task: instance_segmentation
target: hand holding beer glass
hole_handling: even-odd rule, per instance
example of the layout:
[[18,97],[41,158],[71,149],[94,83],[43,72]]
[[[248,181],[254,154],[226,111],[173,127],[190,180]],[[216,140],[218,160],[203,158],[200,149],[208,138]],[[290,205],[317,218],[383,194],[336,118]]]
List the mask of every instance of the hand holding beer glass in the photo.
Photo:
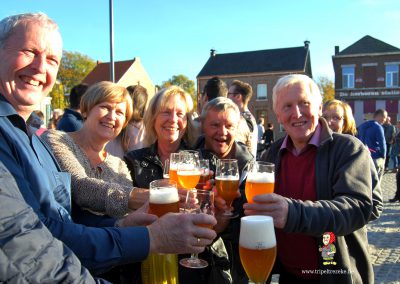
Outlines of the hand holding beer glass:
[[[213,191],[197,189],[192,189],[187,192],[186,205],[185,211],[190,214],[197,214],[204,213],[210,215],[214,215],[214,193]],[[181,259],[179,263],[183,266],[189,268],[203,268],[208,266],[208,262],[202,259],[199,259],[197,254],[191,254],[190,258]],[[213,228],[207,225],[200,224],[197,226],[206,227],[211,229]]]
[[253,198],[255,195],[272,193],[274,192],[275,170],[275,166],[271,163],[255,161],[249,165],[249,170],[246,181],[245,192],[248,203],[253,203]]
[[224,217],[229,218],[233,218],[238,216],[233,214],[233,209],[232,205],[233,201],[237,196],[237,194],[239,187],[239,175],[238,164],[236,159],[221,159],[217,161],[215,180],[217,192],[219,196],[220,196],[225,200],[228,208],[223,214]]
[[249,279],[255,283],[265,283],[273,267],[276,256],[276,241],[273,220],[271,216],[263,216],[256,215],[252,216],[241,217],[241,224],[239,240],[239,251],[241,262]]

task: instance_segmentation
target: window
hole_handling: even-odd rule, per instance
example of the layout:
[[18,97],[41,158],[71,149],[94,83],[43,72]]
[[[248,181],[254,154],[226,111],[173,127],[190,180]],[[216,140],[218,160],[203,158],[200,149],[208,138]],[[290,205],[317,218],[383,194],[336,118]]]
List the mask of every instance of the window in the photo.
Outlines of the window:
[[266,100],[267,98],[267,84],[257,84],[257,100]]
[[386,66],[386,87],[398,87],[399,85],[399,65],[391,64],[387,65]]
[[350,67],[342,67],[342,87],[345,88],[354,88],[354,67],[352,66]]

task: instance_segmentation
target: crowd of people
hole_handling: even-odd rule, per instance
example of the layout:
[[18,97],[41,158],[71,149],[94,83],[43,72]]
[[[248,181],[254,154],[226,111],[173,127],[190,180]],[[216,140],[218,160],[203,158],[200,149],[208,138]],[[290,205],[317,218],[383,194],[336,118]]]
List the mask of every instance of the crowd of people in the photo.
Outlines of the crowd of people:
[[[247,107],[253,92],[250,84],[235,79],[228,85],[219,77],[209,79],[202,90],[196,116],[191,96],[180,87],[172,86],[162,89],[149,99],[146,89],[139,85],[126,87],[110,82],[99,82],[90,86],[80,84],[71,89],[70,106],[62,115],[54,114],[55,125],[45,130],[43,119],[34,109],[51,90],[55,82],[62,55],[62,39],[56,23],[43,13],[28,13],[10,16],[0,21],[0,200],[1,265],[0,281],[54,282],[141,283],[140,265],[151,253],[180,254],[200,253],[211,264],[205,269],[179,268],[179,283],[248,283],[249,279],[241,263],[239,253],[240,218],[224,218],[223,213],[229,205],[215,192],[215,215],[172,213],[159,217],[148,213],[150,182],[163,178],[164,168],[173,153],[183,150],[196,150],[201,159],[209,160],[211,173],[215,173],[219,159],[236,159],[238,164],[240,181],[233,207],[238,216],[265,215],[273,217],[277,242],[277,258],[272,272],[279,275],[279,283],[374,283],[374,275],[368,251],[366,224],[380,217],[383,207],[380,180],[386,169],[397,172],[399,185],[400,124],[392,126],[385,110],[376,110],[373,120],[365,122],[357,128],[349,105],[336,99],[322,104],[322,96],[316,83],[306,75],[294,74],[281,77],[273,88],[272,109],[286,133],[282,138],[274,139],[274,124],[262,116],[256,120]],[[275,193],[255,195],[253,203],[248,203],[245,196],[246,170],[256,160],[273,163],[275,167]],[[324,262],[321,255],[327,234],[335,244],[335,249],[330,262]],[[304,270],[321,271],[330,269],[341,273],[304,273]],[[392,202],[400,201],[399,189]]]

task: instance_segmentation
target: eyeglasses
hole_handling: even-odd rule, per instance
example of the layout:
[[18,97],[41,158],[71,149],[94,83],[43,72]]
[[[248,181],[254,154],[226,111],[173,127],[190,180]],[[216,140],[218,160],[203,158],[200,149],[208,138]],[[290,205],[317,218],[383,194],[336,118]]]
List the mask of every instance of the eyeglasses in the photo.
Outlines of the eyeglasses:
[[334,115],[328,116],[330,115],[325,115],[321,116],[326,120],[329,121],[331,120],[337,122],[343,119],[343,116]]

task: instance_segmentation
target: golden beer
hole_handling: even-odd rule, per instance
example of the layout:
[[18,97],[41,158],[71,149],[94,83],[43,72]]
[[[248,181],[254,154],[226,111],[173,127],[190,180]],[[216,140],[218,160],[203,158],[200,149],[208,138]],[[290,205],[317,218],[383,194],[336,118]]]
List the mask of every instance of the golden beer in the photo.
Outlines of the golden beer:
[[251,203],[253,202],[253,198],[255,195],[273,193],[274,191],[274,173],[260,172],[250,172],[248,175],[246,182],[245,191],[246,197],[248,202]]
[[248,249],[244,247],[239,246],[239,252],[241,261],[245,271],[248,276],[253,282],[258,283],[264,283],[268,277],[273,267],[275,261],[277,250],[276,252],[276,247],[265,249]]
[[177,182],[178,185],[178,180],[177,169],[175,168],[170,168],[169,175],[169,179],[174,181]]
[[181,171],[179,169],[178,173],[178,177],[179,183],[184,189],[188,189],[195,188],[195,187],[199,181],[200,177],[200,172],[199,170]]
[[277,252],[276,249],[276,241],[273,222],[272,218],[268,216],[258,216],[248,216],[241,218],[241,224],[239,242],[239,251],[241,262],[250,280],[256,283],[265,283],[272,270],[276,257]]
[[226,202],[228,207],[231,207],[232,205],[233,200],[237,198],[237,194],[239,186],[239,177],[237,176],[217,176],[215,180],[216,182],[216,186],[219,197],[220,195]]

